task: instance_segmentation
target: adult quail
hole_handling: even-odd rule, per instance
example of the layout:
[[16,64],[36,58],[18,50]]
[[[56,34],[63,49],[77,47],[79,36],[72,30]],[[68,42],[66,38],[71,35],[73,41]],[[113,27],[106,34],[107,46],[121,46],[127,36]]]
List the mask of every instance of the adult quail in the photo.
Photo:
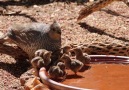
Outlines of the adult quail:
[[10,41],[14,43],[18,46],[24,51],[28,54],[30,61],[34,56],[34,54],[36,50],[41,49],[46,49],[46,50],[54,52],[55,51],[59,49],[60,49],[61,45],[61,29],[59,25],[55,20],[52,24],[36,23],[32,23],[18,24],[12,25],[12,26],[6,34],[0,38],[0,42]]

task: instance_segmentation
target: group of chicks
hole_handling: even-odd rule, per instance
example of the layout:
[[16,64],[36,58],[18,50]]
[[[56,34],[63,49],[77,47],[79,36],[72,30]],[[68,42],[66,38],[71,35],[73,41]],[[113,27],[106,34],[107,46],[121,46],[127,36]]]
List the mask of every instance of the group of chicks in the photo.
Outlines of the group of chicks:
[[[74,72],[75,75],[77,75],[77,72],[82,69],[83,66],[89,64],[91,59],[88,54],[82,52],[82,49],[80,47],[72,48],[73,47],[66,45],[68,46],[63,46],[65,47],[61,48],[58,60],[53,63],[49,68],[48,70],[48,74],[50,78],[55,79],[61,78],[63,80],[66,78],[67,74],[66,69],[69,69]],[[35,71],[35,74],[38,76],[39,69],[42,67],[46,67],[51,63],[52,59],[51,60],[52,52],[50,51],[48,51],[44,49],[40,49],[35,52],[35,56],[31,61],[31,63]],[[72,55],[73,52],[76,55]]]
[[41,67],[47,67],[51,62],[51,60],[52,52],[44,49],[39,49],[35,52],[35,56],[31,61],[32,67],[33,67],[35,72],[33,73],[37,76],[38,76],[39,70]]

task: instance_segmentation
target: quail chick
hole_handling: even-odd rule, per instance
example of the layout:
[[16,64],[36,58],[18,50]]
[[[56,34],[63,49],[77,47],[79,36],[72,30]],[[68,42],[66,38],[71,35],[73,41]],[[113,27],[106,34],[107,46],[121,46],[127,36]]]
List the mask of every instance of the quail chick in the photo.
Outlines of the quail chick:
[[43,54],[48,50],[43,49],[39,49],[35,51],[35,57],[38,56],[42,57],[43,59]]
[[89,54],[84,53],[86,54],[83,54],[82,49],[80,47],[76,47],[76,48],[71,49],[71,51],[74,51],[76,56],[76,59],[80,61],[84,64],[89,64],[91,59],[88,55]]
[[78,60],[73,59],[75,60],[71,60],[71,59],[67,54],[63,54],[61,58],[62,61],[64,61],[66,68],[70,69],[71,70],[75,73],[76,76],[77,74],[77,72],[85,65],[83,63]]
[[38,60],[37,65],[38,68],[42,68],[40,67],[46,66],[44,60],[42,59],[43,60]]
[[[45,63],[42,57],[36,56],[38,57],[33,58],[31,61],[32,66],[35,68],[40,68],[45,66]],[[42,66],[41,67],[41,65],[42,65]]]
[[37,77],[38,76],[38,72],[41,67],[45,67],[46,66],[44,62],[43,58],[42,58],[38,56],[36,57],[31,60],[31,63],[34,69],[34,73]]
[[59,66],[61,70],[65,70],[65,64],[63,62],[59,62],[58,61],[57,66]]
[[65,46],[62,48],[62,52],[66,54],[70,55],[70,50],[72,47],[68,45],[66,46]]
[[54,79],[57,78],[57,79],[61,78],[63,80],[66,78],[65,65],[63,62],[59,62],[59,63],[56,64],[58,65],[50,67],[50,69],[48,71],[50,78]]
[[12,25],[6,34],[1,37],[0,38],[0,42],[4,42],[11,41],[19,47],[25,52],[28,54],[29,58],[30,61],[34,56],[35,51],[39,49],[43,49],[42,48],[53,52],[61,48],[61,29],[59,25],[55,20],[52,24],[38,23],[34,23],[33,21],[33,23],[17,24]]
[[45,62],[45,65],[49,65],[51,63],[51,59],[52,53],[51,51],[47,51],[46,53],[45,51],[43,58]]
[[45,49],[39,49],[35,51],[35,56],[39,56],[43,58],[44,57],[44,53],[52,53],[52,52]]
[[43,58],[44,60],[45,65],[48,66],[51,62],[51,60],[52,52],[44,49],[39,49],[35,52],[35,56],[39,56]]
[[66,54],[71,55],[70,50],[72,47],[69,45],[67,45],[65,46],[60,49],[59,58],[58,58],[59,60],[61,56],[65,53]]

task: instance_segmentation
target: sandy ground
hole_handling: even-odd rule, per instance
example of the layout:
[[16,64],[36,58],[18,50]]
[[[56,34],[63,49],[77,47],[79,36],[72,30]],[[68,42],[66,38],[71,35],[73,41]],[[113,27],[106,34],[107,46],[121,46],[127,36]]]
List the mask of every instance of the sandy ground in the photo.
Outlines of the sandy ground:
[[[95,12],[87,17],[88,18],[83,19],[81,23],[79,24],[76,23],[76,18],[77,20],[79,10],[83,7],[85,7],[83,5],[79,5],[79,7],[76,3],[72,3],[68,5],[64,6],[64,3],[59,2],[61,3],[52,3],[41,5],[33,5],[29,7],[24,6],[26,5],[15,4],[17,5],[9,4],[8,3],[7,8],[10,9],[7,14],[2,15],[1,13],[0,18],[0,31],[4,32],[5,33],[10,26],[14,23],[22,23],[20,24],[27,22],[35,22],[52,23],[53,20],[57,20],[60,24],[62,29],[62,46],[66,41],[69,43],[82,43],[103,42],[107,42],[124,44],[129,42],[129,7],[128,7],[122,2],[114,2],[106,7],[102,9],[99,11]],[[17,61],[13,58],[10,56],[6,54],[1,54],[0,57],[0,90],[23,90],[23,87],[21,87],[19,80],[20,77],[25,74],[30,66],[24,59]],[[20,13],[14,14],[12,10],[16,12],[21,11]]]

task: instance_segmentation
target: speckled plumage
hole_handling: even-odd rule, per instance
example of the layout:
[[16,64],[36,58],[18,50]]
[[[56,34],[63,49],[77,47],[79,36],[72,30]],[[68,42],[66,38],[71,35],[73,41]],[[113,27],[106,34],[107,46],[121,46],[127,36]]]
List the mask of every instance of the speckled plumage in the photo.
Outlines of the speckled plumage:
[[76,56],[76,59],[80,61],[84,64],[89,64],[91,60],[90,56],[86,53],[84,54],[82,51],[81,47],[77,47],[75,48],[74,48],[70,51],[74,51]]
[[61,46],[61,30],[59,25],[55,22],[51,23],[53,24],[36,23],[32,23],[20,24],[16,24],[11,27],[5,36],[3,36],[0,40],[5,39],[3,38],[8,37],[9,40],[10,38],[12,42],[16,44],[28,54],[30,59],[32,59],[34,56],[35,51],[39,49],[45,49],[50,51],[54,51],[58,50]]
[[77,72],[85,65],[80,61],[75,59],[71,59],[68,54],[63,54],[61,58],[60,57],[61,61],[64,61],[66,68],[70,69],[71,70],[76,74],[77,74]]
[[58,62],[56,66],[49,67],[51,68],[48,70],[48,71],[50,78],[56,79],[54,78],[59,79],[60,78],[65,79],[66,78],[65,65],[63,62]]
[[39,56],[43,58],[46,66],[47,66],[51,63],[51,59],[52,53],[51,51],[48,51],[44,49],[38,49],[37,51],[36,49],[35,56],[35,57]]

